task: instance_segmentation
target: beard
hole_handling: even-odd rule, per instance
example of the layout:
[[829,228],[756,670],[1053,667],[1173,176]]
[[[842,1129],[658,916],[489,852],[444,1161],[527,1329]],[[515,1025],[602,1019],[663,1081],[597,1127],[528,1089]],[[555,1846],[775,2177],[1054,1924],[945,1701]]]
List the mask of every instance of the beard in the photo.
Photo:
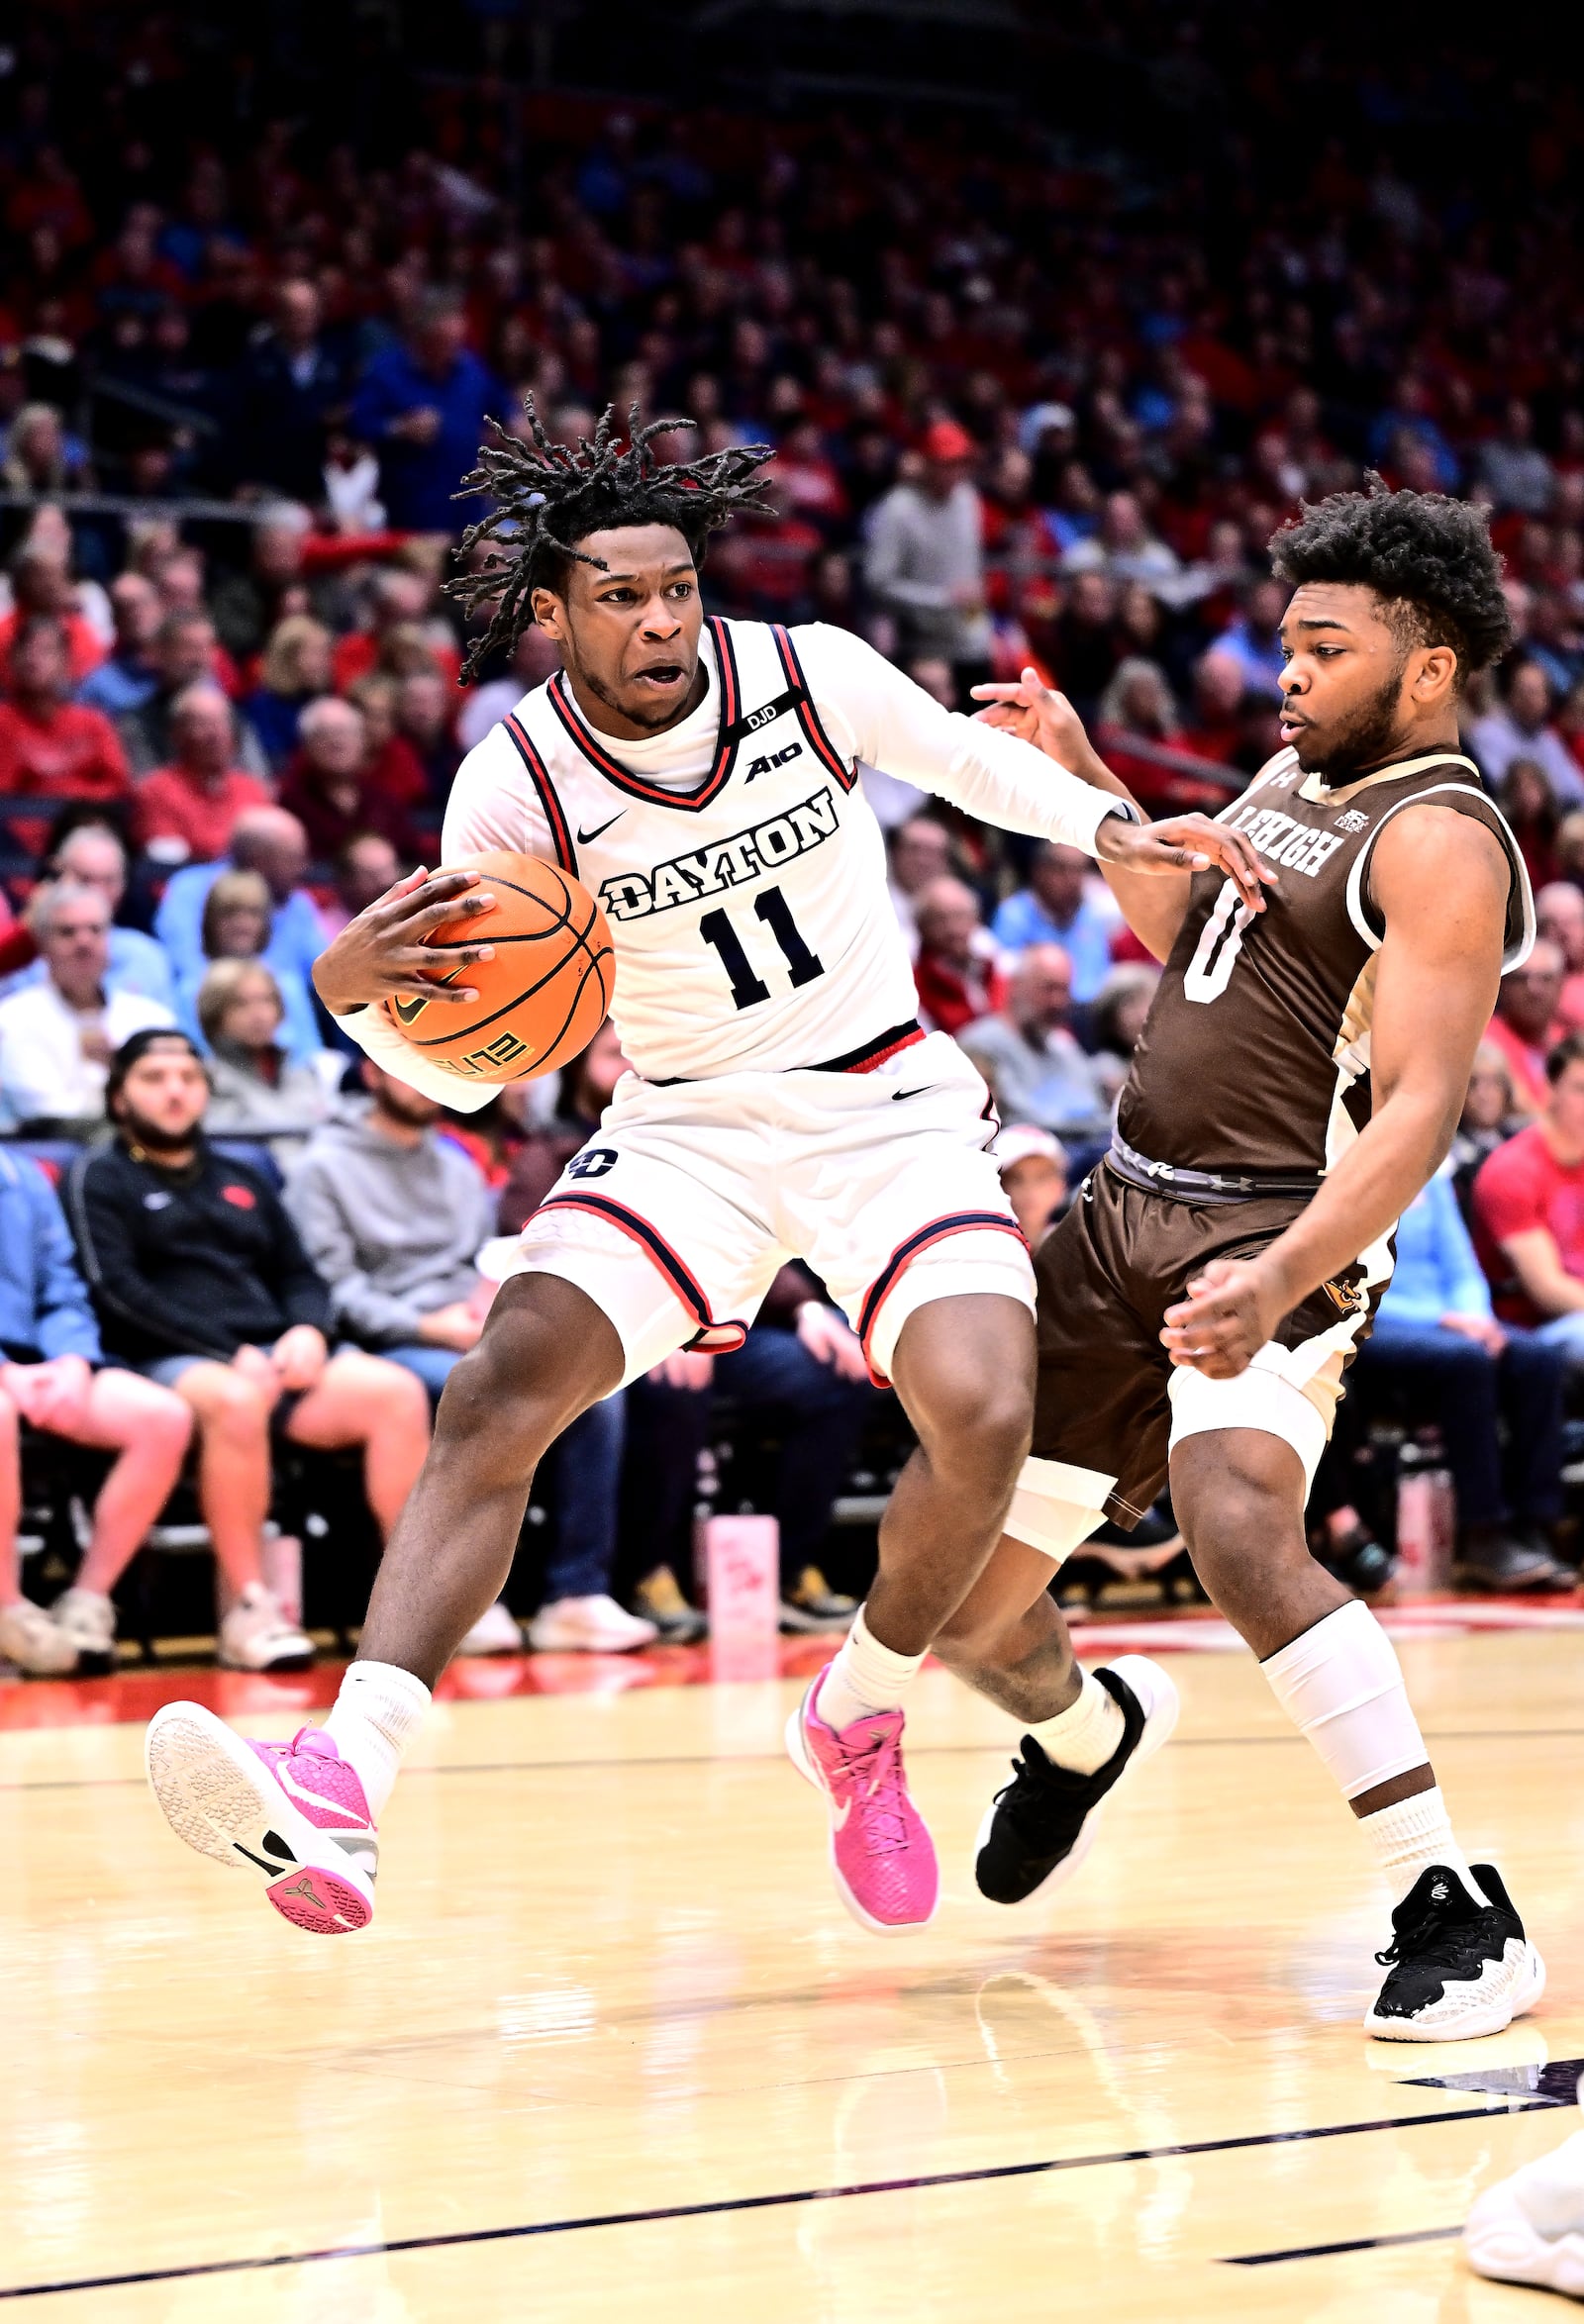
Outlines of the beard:
[[1341,779],[1373,770],[1389,761],[1397,729],[1401,672],[1397,671],[1377,691],[1330,727],[1301,727],[1294,746],[1300,767],[1306,772],[1321,772],[1333,786]]
[[139,1114],[123,1100],[118,1124],[129,1140],[151,1155],[175,1153],[191,1149],[201,1134],[200,1122],[196,1120],[180,1130],[172,1130]]
[[644,708],[618,700],[614,692],[569,651],[566,656],[568,667],[574,670],[579,682],[599,701],[619,716],[650,732],[658,733],[679,723],[691,706],[690,700],[697,677],[697,665],[680,708],[664,709],[657,706],[650,716]]

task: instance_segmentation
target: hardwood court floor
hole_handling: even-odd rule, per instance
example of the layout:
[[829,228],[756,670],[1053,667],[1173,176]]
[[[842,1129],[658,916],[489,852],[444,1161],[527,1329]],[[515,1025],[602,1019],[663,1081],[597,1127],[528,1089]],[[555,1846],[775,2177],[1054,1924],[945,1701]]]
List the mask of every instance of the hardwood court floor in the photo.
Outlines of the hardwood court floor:
[[[1387,1929],[1383,1900],[1324,1778],[1241,1654],[1174,1654],[1186,1711],[1178,1738],[1120,1800],[1083,1878],[1049,1905],[998,1913],[971,1890],[969,1846],[986,1797],[1005,1773],[1008,1723],[932,1672],[914,1698],[912,1769],[943,1855],[946,1901],[929,1932],[887,1944],[854,1928],[828,1887],[821,1808],[780,1756],[788,1681],[443,1703],[386,1818],[379,1918],[366,1937],[310,1941],[275,1919],[248,1886],[179,1848],[143,1791],[137,1725],[33,1727],[0,1733],[0,2312],[69,2324],[429,2324],[432,2319],[680,2319],[781,2324],[1026,2324],[1090,2311],[1115,2324],[1197,2318],[1500,2324],[1574,2309],[1464,2275],[1451,2234],[1478,2188],[1578,2125],[1560,2105],[1584,2053],[1584,1739],[1578,1632],[1412,1639],[1401,1650],[1467,1846],[1495,1851],[1551,1966],[1541,2013],[1494,2041],[1433,2050],[1366,2043],[1358,2027]],[[290,1695],[252,1726],[283,1734],[303,1715]]]

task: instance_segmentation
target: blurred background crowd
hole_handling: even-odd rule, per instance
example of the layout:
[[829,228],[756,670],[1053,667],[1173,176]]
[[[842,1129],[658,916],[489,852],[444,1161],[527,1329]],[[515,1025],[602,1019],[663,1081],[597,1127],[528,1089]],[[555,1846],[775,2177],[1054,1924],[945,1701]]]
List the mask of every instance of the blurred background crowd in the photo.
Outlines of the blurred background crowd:
[[[464,1126],[359,1064],[314,1000],[311,963],[334,929],[435,847],[459,757],[553,662],[537,634],[459,691],[466,630],[440,584],[455,569],[456,487],[491,426],[588,436],[606,402],[691,418],[702,445],[770,441],[778,514],[740,522],[713,550],[706,585],[716,611],[858,629],[949,708],[1032,661],[1070,695],[1114,764],[1152,807],[1222,806],[1274,749],[1281,601],[1264,545],[1297,500],[1381,475],[1482,500],[1507,562],[1518,645],[1467,697],[1465,747],[1515,823],[1541,899],[1542,944],[1504,990],[1449,1174],[1405,1226],[1400,1272],[1313,1508],[1316,1548],[1364,1589],[1386,1581],[1403,1456],[1452,1468],[1457,1578],[1472,1588],[1571,1588],[1572,1375],[1584,1349],[1584,381],[1571,92],[1485,44],[1337,74],[1267,12],[1018,11],[972,0],[942,11],[951,102],[891,48],[813,73],[795,8],[687,10],[665,54],[644,34],[617,67],[593,11],[477,5],[272,12],[257,33],[229,12],[56,6],[0,48],[0,1155],[4,1348],[0,1537],[0,1653],[40,1671],[110,1654],[129,1562],[182,1473],[226,1575],[223,1656],[268,1668],[311,1651],[292,1587],[270,1563],[269,1445],[359,1456],[374,1517],[400,1493],[377,1443],[476,1335],[489,1301],[478,1248],[515,1230],[594,1121],[622,1064],[610,1033],[557,1083],[513,1092]],[[904,1439],[820,1285],[790,1269],[741,1355],[680,1359],[570,1432],[509,1597],[472,1645],[622,1651],[700,1630],[687,1596],[694,1506],[766,1506],[780,1518],[787,1624],[840,1624],[862,1578],[862,1531]],[[1154,977],[1080,855],[1008,839],[868,769],[926,1020],[961,1037],[1001,1105],[1006,1181],[1035,1238],[1101,1151]],[[203,1338],[168,1250],[137,1234],[140,1107],[186,1106],[217,1276],[250,1270],[257,1300]],[[128,1494],[127,1449],[87,1386],[121,1366],[163,1393],[166,1463]],[[1068,1586],[1188,1581],[1168,1508],[1139,1537],[1103,1541]],[[87,1562],[47,1582],[38,1438],[80,1448],[63,1488]],[[204,1067],[183,1098],[126,1071],[129,1041],[174,1026]],[[302,1386],[302,1329],[372,1364]],[[246,1427],[262,1482],[228,1503],[224,1429]]]

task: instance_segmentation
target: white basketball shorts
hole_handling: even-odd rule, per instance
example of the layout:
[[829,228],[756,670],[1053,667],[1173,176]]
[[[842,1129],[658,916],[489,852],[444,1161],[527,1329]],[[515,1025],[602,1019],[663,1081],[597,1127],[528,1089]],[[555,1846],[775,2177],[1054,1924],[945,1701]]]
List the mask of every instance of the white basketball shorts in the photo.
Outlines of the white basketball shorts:
[[625,1076],[599,1130],[576,1156],[525,1229],[508,1273],[551,1273],[581,1288],[611,1320],[626,1351],[625,1381],[640,1376],[679,1346],[726,1351],[740,1345],[775,1273],[791,1257],[806,1260],[858,1332],[875,1379],[884,1382],[906,1316],[930,1302],[966,1293],[999,1293],[1035,1309],[1033,1266],[987,1147],[998,1125],[983,1081],[949,1037],[933,1033],[865,1072],[747,1072],[666,1086]]

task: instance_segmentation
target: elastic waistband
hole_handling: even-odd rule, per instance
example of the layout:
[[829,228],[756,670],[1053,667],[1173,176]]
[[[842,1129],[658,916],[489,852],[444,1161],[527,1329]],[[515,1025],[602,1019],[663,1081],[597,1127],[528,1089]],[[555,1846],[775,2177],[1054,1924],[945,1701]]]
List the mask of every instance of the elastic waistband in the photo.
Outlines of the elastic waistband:
[[[891,1028],[863,1046],[841,1056],[806,1067],[780,1069],[833,1073],[862,1074],[872,1071],[893,1056],[928,1037],[916,1018]],[[649,1079],[648,1086],[655,1088],[681,1086],[709,1077],[666,1077]]]
[[1139,1189],[1192,1205],[1209,1206],[1237,1203],[1263,1197],[1308,1200],[1317,1192],[1322,1180],[1321,1172],[1273,1172],[1204,1171],[1156,1162],[1136,1151],[1115,1129],[1106,1161],[1111,1170],[1127,1183]]

